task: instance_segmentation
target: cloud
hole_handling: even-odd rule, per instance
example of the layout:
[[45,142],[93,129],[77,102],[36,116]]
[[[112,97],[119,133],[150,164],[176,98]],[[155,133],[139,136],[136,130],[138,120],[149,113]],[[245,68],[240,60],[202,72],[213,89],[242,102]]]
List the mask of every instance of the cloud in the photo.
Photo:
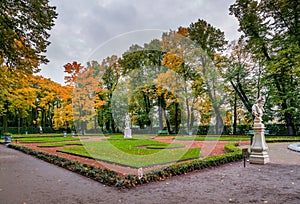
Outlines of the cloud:
[[189,26],[190,23],[195,22],[199,19],[203,19],[225,32],[227,39],[232,40],[238,38],[237,28],[238,24],[234,17],[230,16],[228,9],[230,5],[234,3],[234,0],[197,0],[193,1],[171,0],[133,0],[129,1],[121,0],[92,0],[88,1],[78,0],[50,0],[51,5],[55,5],[59,15],[56,24],[50,32],[51,36],[50,38],[51,44],[48,49],[46,54],[51,63],[41,66],[42,70],[41,74],[55,81],[63,84],[64,78],[63,69],[63,65],[69,62],[76,61],[83,63],[95,48],[107,41],[119,35],[136,30],[151,29],[174,30],[180,26]]

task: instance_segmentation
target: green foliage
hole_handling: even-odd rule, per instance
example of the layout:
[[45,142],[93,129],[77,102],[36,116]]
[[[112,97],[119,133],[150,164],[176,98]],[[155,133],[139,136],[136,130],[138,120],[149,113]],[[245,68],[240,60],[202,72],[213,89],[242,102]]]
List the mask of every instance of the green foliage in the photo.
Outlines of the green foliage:
[[230,144],[226,144],[224,147],[224,149],[226,153],[230,153],[235,152],[240,153],[243,151],[239,148],[237,148],[238,144],[239,143],[228,143]]
[[0,64],[4,63],[12,69],[17,69],[22,72],[32,73],[32,69],[35,68],[35,72],[39,64],[49,62],[42,53],[46,52],[46,47],[51,43],[47,40],[49,37],[49,31],[54,25],[54,19],[58,16],[55,11],[55,7],[49,5],[49,0],[32,1],[24,0],[20,0],[18,1],[0,1],[0,22],[1,26],[0,31],[0,39],[1,43],[0,52]]
[[266,136],[265,139],[267,143],[271,143],[286,142],[299,142],[300,138],[300,137],[283,136],[278,137],[270,136]]
[[2,134],[4,135],[2,136],[11,136],[12,134],[8,132],[6,132]]
[[199,46],[200,45],[203,50],[207,52],[209,56],[213,59],[215,53],[222,51],[225,49],[227,43],[229,43],[225,40],[225,36],[224,34],[221,30],[214,27],[208,23],[204,20],[197,19],[199,20],[193,24],[192,22],[188,28],[188,35],[191,40],[196,42]]
[[299,77],[300,37],[300,29],[299,22],[300,8],[298,0],[283,0],[279,1],[275,0],[264,0],[260,1],[248,0],[237,0],[230,8],[230,12],[239,20],[240,29],[244,34],[242,37],[246,40],[248,50],[252,53],[254,58],[258,61],[261,68],[265,69],[265,73],[263,73],[263,84],[268,96],[267,106],[266,110],[275,110],[271,111],[276,117],[283,119],[286,125],[289,135],[296,135],[295,123],[295,119],[299,119],[299,103],[295,102],[300,99],[299,84]]

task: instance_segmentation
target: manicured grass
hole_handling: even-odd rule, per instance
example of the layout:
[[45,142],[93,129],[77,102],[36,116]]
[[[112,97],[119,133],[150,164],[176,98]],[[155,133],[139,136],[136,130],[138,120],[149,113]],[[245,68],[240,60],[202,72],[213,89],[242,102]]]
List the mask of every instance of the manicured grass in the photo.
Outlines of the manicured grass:
[[200,148],[186,149],[154,149],[136,148],[136,146],[161,145],[167,148],[169,145],[165,143],[149,140],[124,140],[122,141],[111,141],[91,142],[87,142],[83,143],[83,146],[66,147],[60,150],[59,151],[96,159],[126,166],[137,167],[135,168],[150,166],[183,160],[191,159],[195,158],[199,158],[200,154]]
[[82,145],[82,143],[80,142],[61,142],[57,143],[43,144],[38,145],[38,147],[45,147],[43,148],[52,147],[61,147],[69,145]]
[[[173,139],[176,140],[180,140],[185,141],[183,140],[192,141],[215,141],[213,140],[222,141],[250,141],[251,137],[249,136],[240,136],[242,135],[234,136],[229,136],[225,135],[227,136],[219,136],[221,137],[213,136],[177,136]],[[300,141],[300,137],[290,136],[265,136],[266,142],[291,142]]]
[[149,149],[166,149],[177,148],[181,148],[186,147],[182,144],[158,144],[156,145],[147,145],[146,148]]
[[[81,140],[79,139],[81,138],[73,137],[46,137],[40,136],[42,137],[34,137],[24,138],[20,138],[16,139],[20,142],[25,143],[39,143],[54,142],[71,141]],[[15,140],[14,137],[13,139]]]
[[125,139],[124,136],[125,135],[112,135],[106,138],[109,141],[120,140],[147,140],[152,138],[153,137],[155,136],[153,135],[133,135],[132,138],[129,138]]
[[300,136],[294,137],[296,136],[266,136],[265,138],[267,143],[285,142],[299,142],[300,140]]
[[173,139],[175,140],[179,140],[196,141],[229,141],[250,141],[250,137],[248,136],[219,136],[221,137],[213,136],[177,136]]
[[23,138],[29,138],[44,137],[62,137],[63,135],[64,134],[54,133],[45,133],[47,134],[42,134],[42,136],[39,134],[15,134],[12,135],[14,139]]

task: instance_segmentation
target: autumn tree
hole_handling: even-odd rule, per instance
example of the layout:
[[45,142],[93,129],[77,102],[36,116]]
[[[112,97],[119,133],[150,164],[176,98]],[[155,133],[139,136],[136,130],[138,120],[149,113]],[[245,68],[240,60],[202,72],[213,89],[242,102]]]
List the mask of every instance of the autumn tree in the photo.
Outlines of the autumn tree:
[[54,25],[54,21],[57,16],[54,6],[50,6],[48,0],[35,1],[29,0],[21,0],[19,1],[0,1],[0,22],[1,26],[0,33],[0,54],[1,64],[3,63],[11,69],[16,69],[28,74],[38,71],[38,65],[41,63],[47,63],[48,61],[44,54],[49,43],[48,39],[50,35],[48,32]]
[[36,99],[36,93],[34,89],[30,85],[29,81],[30,77],[23,74],[19,72],[10,72],[7,66],[1,67],[8,72],[5,73],[6,79],[4,84],[2,80],[1,82],[3,83],[1,87],[2,88],[0,100],[0,116],[2,116],[2,121],[4,132],[7,132],[8,128],[8,122],[13,122],[15,118],[18,122],[14,124],[18,125],[18,131],[20,131],[20,127],[23,119],[30,114],[29,109],[33,107]]
[[73,112],[72,99],[73,91],[74,87],[70,86],[65,86],[61,87],[58,87],[57,94],[58,99],[59,97],[59,101],[55,104],[53,112],[53,128],[56,130],[62,128],[66,130],[75,128],[74,127],[74,119]]
[[102,92],[102,90],[99,86],[99,80],[94,69],[87,67],[82,66],[81,64],[74,61],[73,63],[69,63],[65,65],[64,64],[65,72],[69,74],[65,77],[67,84],[73,87],[72,102],[74,121],[77,128],[84,135],[88,129],[97,129],[97,109],[105,103],[99,96]]
[[221,30],[214,27],[210,24],[203,20],[198,19],[198,21],[189,25],[188,30],[188,37],[198,45],[208,55],[201,55],[199,60],[201,61],[201,69],[203,80],[203,84],[210,99],[216,116],[216,132],[222,132],[221,130],[224,124],[223,123],[221,107],[224,100],[221,95],[222,93],[222,83],[219,71],[215,68],[218,66],[215,60],[215,56],[226,48],[227,41],[225,39],[225,35]]
[[[141,128],[145,126],[152,129],[153,125],[153,119],[150,112],[153,108],[155,106],[158,108],[158,117],[160,129],[163,129],[163,110],[162,106],[164,103],[164,98],[159,94],[149,94],[156,91],[157,87],[153,86],[154,84],[154,80],[158,74],[165,71],[166,67],[162,66],[162,60],[165,53],[162,51],[161,40],[155,39],[147,43],[145,43],[143,47],[138,45],[132,45],[127,52],[125,52],[120,60],[120,64],[122,65],[123,69],[123,74],[124,78],[128,80],[129,87],[128,88],[130,91],[129,95],[134,97],[128,100],[131,101],[130,108],[133,113],[133,117]],[[159,97],[154,99],[153,96]],[[136,107],[137,104],[140,107]]]
[[165,66],[169,68],[167,72],[159,76],[158,81],[162,87],[167,86],[175,95],[179,100],[181,108],[186,111],[181,113],[182,123],[186,124],[187,130],[189,133],[193,127],[196,120],[197,110],[196,105],[200,99],[203,92],[203,78],[199,73],[200,63],[199,58],[204,54],[202,49],[196,46],[194,42],[187,37],[188,31],[186,28],[181,27],[176,31],[171,31],[163,35],[163,39],[162,44],[163,49],[166,53],[162,62]]
[[[49,1],[47,0],[38,1],[24,0],[18,1],[0,1],[0,22],[1,26],[0,31],[0,73],[1,71],[0,80],[4,86],[0,87],[2,93],[10,93],[8,94],[4,94],[6,98],[2,98],[2,106],[4,109],[2,113],[4,128],[4,132],[7,132],[7,114],[10,114],[9,109],[11,98],[17,97],[19,96],[13,95],[17,92],[11,92],[12,86],[16,88],[20,85],[10,82],[15,81],[25,78],[39,71],[38,66],[42,63],[47,63],[48,61],[44,54],[50,42],[48,41],[49,35],[48,31],[54,26],[54,19],[58,16],[55,11],[55,7],[49,5]],[[11,77],[18,77],[16,78],[9,78]]]

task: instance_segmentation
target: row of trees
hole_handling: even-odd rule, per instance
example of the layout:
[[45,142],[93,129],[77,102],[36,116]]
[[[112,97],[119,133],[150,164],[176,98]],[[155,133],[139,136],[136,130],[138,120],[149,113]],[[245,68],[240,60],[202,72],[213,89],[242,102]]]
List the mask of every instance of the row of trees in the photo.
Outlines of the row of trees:
[[46,119],[53,113],[49,113],[50,109],[50,105],[43,104],[40,108],[37,104],[43,95],[42,89],[40,93],[34,90],[38,86],[36,80],[38,79],[32,76],[39,71],[39,64],[49,62],[44,54],[46,51],[46,47],[51,43],[48,41],[49,35],[48,31],[54,26],[54,21],[58,15],[55,11],[55,7],[49,5],[49,0],[35,1],[22,0],[18,1],[0,1],[0,43],[0,90],[0,109],[1,123],[6,133],[9,125],[25,126],[39,123],[37,114],[39,109],[43,110],[40,119],[41,123],[46,123]]
[[[143,45],[133,45],[120,57],[113,55],[99,62],[95,60],[89,62],[84,66],[77,62],[69,63],[64,66],[66,77],[66,86],[62,86],[44,78],[32,75],[33,71],[28,73],[22,72],[24,63],[20,66],[12,63],[9,54],[3,55],[1,69],[3,80],[1,103],[3,126],[38,126],[50,127],[54,129],[76,127],[83,133],[87,130],[96,130],[116,132],[123,128],[126,113],[130,113],[133,125],[142,129],[165,128],[172,132],[177,133],[182,130],[188,132],[192,131],[194,126],[214,124],[213,133],[221,133],[224,125],[233,125],[233,133],[235,133],[237,124],[252,124],[251,108],[256,98],[262,95],[266,96],[264,122],[272,121],[286,124],[288,135],[296,135],[295,123],[299,120],[299,78],[300,74],[299,61],[300,56],[299,41],[299,6],[296,1],[289,1],[263,0],[259,2],[251,0],[236,0],[229,10],[239,21],[242,34],[239,40],[232,42],[227,42],[223,32],[202,20],[190,24],[188,28],[180,27],[176,31],[172,31],[162,34],[161,39],[155,39]],[[35,67],[43,60],[37,58],[33,59],[27,58]],[[17,39],[14,46],[30,46],[26,44],[22,45]],[[52,20],[56,17],[55,13],[50,14]],[[19,48],[13,52],[23,51]],[[50,25],[53,21],[49,20]]]

